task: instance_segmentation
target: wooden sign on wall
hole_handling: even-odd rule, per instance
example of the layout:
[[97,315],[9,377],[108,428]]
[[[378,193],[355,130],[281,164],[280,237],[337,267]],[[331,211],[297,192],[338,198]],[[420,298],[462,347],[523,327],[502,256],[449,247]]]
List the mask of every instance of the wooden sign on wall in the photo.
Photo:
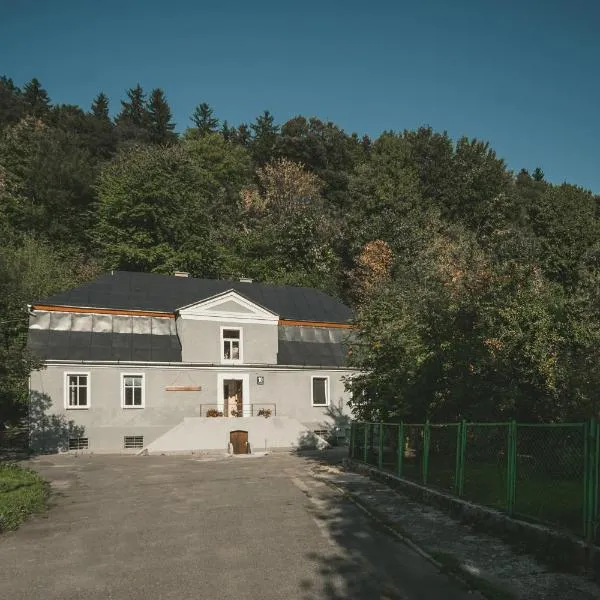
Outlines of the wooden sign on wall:
[[189,392],[196,391],[201,391],[201,386],[191,385],[185,385],[179,386],[171,385],[173,386],[169,386],[165,387],[165,391]]

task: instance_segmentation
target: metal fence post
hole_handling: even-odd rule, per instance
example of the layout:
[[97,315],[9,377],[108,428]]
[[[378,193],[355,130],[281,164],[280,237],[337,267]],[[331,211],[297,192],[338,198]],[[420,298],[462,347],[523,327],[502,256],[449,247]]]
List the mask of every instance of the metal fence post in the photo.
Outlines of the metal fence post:
[[422,476],[423,485],[427,485],[428,474],[429,460],[430,433],[430,424],[428,419],[424,426],[424,437],[423,444],[424,442],[423,455],[423,462],[422,467],[423,471]]
[[585,423],[583,432],[584,438],[584,451],[583,494],[583,533],[585,538],[589,541],[590,537],[590,510],[589,501],[590,479],[591,470],[590,468],[591,460],[590,441],[591,443],[590,428],[590,423],[589,421]]
[[595,419],[593,425],[595,436],[595,447],[593,469],[592,473],[594,482],[593,487],[592,509],[591,516],[591,540],[595,542],[598,529],[598,520],[600,516],[599,497],[600,475],[600,425]]
[[364,424],[364,439],[363,458],[365,465],[368,461],[368,438],[369,428],[370,424],[366,422]]
[[598,520],[600,516],[599,498],[600,474],[600,424],[594,420],[595,438],[595,451],[593,471],[594,481],[592,516],[592,540],[596,540],[598,525]]
[[381,471],[383,468],[383,436],[384,426],[383,422],[380,422],[379,427],[379,433],[378,456],[378,467]]
[[463,497],[464,487],[465,461],[465,455],[467,422],[463,419],[458,424],[457,430],[456,453],[455,489],[455,493],[460,497]]
[[590,542],[595,539],[597,526],[598,512],[598,464],[599,458],[598,446],[599,442],[598,437],[598,424],[594,419],[590,419],[585,425],[584,452],[584,495],[583,518],[583,530],[585,538]]
[[507,511],[509,515],[513,515],[515,507],[516,487],[517,457],[517,426],[515,420],[511,420],[508,424],[507,447]]
[[402,476],[402,472],[404,452],[404,424],[402,421],[399,425],[398,434],[397,462],[397,474],[400,478]]

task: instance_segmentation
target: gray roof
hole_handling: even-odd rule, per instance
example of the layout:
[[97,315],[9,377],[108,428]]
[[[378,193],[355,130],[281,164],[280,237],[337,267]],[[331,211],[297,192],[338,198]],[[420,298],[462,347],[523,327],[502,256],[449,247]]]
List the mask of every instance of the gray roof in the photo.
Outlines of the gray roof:
[[234,290],[251,301],[277,314],[283,319],[289,320],[346,323],[352,319],[352,311],[339,301],[319,290],[309,288],[273,285],[235,281],[198,279],[157,274],[118,271],[113,274],[106,274],[87,284],[49,297],[34,303],[61,306],[152,311],[173,313],[178,309],[230,290]]
[[278,357],[278,364],[283,365],[297,365],[329,367],[341,367],[346,365],[345,346],[340,343],[316,343],[287,341],[279,340]]

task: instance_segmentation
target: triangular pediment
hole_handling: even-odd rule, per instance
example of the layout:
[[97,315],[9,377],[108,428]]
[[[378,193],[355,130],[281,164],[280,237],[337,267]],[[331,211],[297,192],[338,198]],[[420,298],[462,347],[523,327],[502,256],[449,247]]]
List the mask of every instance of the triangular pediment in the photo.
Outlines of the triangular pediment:
[[247,307],[234,300],[229,300],[224,302],[213,307],[213,310],[220,312],[238,313],[253,314],[254,311]]
[[251,323],[255,322],[268,323],[277,323],[280,317],[271,311],[251,301],[234,290],[228,291],[192,304],[182,307],[177,311],[182,319],[188,319]]

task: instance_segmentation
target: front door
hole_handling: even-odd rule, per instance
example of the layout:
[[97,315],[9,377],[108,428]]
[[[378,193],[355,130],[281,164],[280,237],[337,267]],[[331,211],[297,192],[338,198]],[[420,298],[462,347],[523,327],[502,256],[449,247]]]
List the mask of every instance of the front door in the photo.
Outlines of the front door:
[[224,415],[228,417],[243,417],[243,380],[237,380],[229,379],[223,381],[223,393]]
[[245,431],[238,430],[230,432],[230,442],[232,445],[234,454],[248,454],[248,433],[249,432]]

